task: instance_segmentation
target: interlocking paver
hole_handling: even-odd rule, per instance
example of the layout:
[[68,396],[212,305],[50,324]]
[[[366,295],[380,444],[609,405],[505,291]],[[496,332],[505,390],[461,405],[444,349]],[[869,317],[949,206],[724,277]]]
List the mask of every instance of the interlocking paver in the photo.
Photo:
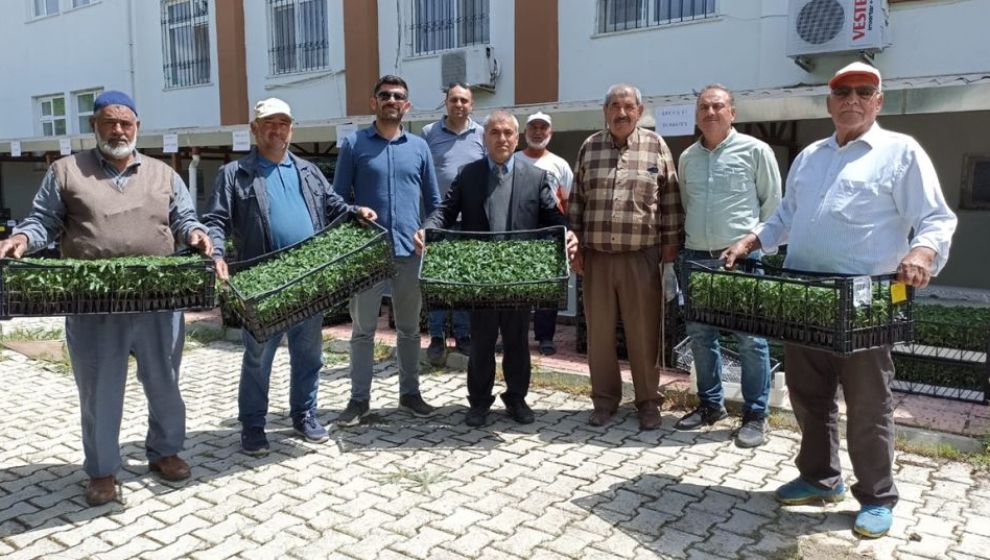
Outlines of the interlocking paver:
[[[899,453],[896,479],[902,495],[891,536],[877,541],[858,541],[849,530],[858,504],[850,499],[831,507],[780,508],[772,499],[772,490],[797,475],[793,460],[799,440],[795,433],[772,429],[766,445],[749,451],[735,448],[727,435],[737,418],[698,432],[674,432],[672,413],[664,412],[664,427],[654,432],[638,432],[632,408],[625,406],[607,429],[587,427],[588,398],[548,389],[532,388],[531,403],[540,413],[532,426],[517,426],[497,410],[482,430],[463,426],[463,372],[440,372],[422,376],[423,395],[442,410],[425,421],[396,410],[397,372],[393,362],[378,365],[368,423],[346,430],[333,430],[329,444],[307,444],[292,436],[288,414],[288,362],[284,348],[277,353],[273,372],[268,429],[273,453],[255,459],[240,453],[235,409],[241,349],[233,343],[187,346],[182,383],[187,406],[187,450],[182,454],[194,468],[191,480],[167,484],[148,474],[143,447],[148,412],[138,383],[129,382],[121,438],[125,462],[122,478],[125,503],[93,508],[84,507],[77,401],[72,378],[5,351],[4,373],[9,404],[0,417],[0,555],[4,558],[233,558],[256,560],[264,558],[467,558],[473,560],[493,558],[751,558],[786,557],[798,550],[909,560],[935,558],[990,559],[990,482],[964,464]],[[349,384],[346,366],[322,371],[321,419],[329,423],[347,403]],[[36,424],[42,409],[61,429],[47,429]],[[840,455],[852,483],[847,453]]]

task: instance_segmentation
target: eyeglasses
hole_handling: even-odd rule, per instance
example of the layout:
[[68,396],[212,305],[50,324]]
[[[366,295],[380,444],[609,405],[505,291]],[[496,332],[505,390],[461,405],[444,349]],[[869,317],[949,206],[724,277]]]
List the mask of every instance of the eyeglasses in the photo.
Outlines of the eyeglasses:
[[860,99],[870,99],[879,92],[878,88],[871,86],[859,86],[854,88],[847,86],[840,86],[832,89],[831,93],[834,97],[842,99],[849,97],[854,92]]
[[393,99],[397,101],[405,101],[407,98],[407,94],[399,91],[379,91],[376,95],[377,99],[384,102]]

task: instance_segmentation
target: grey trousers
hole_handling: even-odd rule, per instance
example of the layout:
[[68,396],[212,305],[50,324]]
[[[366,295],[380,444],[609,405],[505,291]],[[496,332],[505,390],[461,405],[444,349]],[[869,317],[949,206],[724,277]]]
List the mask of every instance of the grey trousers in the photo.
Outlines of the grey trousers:
[[[391,281],[391,297],[397,334],[397,353],[399,369],[400,396],[419,394],[420,320],[422,301],[418,278],[419,257],[395,257],[395,271]],[[360,401],[369,401],[373,372],[374,335],[376,331],[382,296],[386,287],[385,281],[351,298],[350,313],[352,321],[352,336],[350,344],[351,360],[351,398]]]
[[862,505],[880,505],[893,508],[899,498],[893,478],[894,437],[893,406],[890,384],[895,374],[889,346],[855,353],[847,357],[785,343],[786,381],[792,406],[802,433],[801,443],[796,465],[803,480],[821,488],[836,488],[842,480],[839,454],[837,387],[841,385],[846,405],[848,450],[857,481],[851,489],[854,496]]
[[115,475],[121,468],[119,439],[129,355],[133,353],[137,361],[137,377],[142,386],[148,402],[148,429],[145,442],[147,460],[153,462],[179,452],[183,448],[185,433],[185,407],[178,386],[179,372],[184,341],[184,321],[182,312],[159,312],[135,314],[70,316],[66,318],[66,338],[80,401],[85,473],[91,478]]

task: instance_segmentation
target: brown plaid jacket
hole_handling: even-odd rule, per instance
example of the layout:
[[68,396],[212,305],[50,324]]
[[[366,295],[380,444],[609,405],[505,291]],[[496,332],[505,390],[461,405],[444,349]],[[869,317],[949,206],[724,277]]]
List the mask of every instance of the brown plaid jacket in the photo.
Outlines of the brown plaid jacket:
[[650,130],[638,128],[628,137],[626,147],[616,147],[608,130],[598,132],[587,138],[578,151],[574,184],[567,206],[569,223],[584,247],[605,252],[635,251],[654,246],[681,246],[684,235],[684,212],[681,202],[676,171],[671,152],[661,137]]

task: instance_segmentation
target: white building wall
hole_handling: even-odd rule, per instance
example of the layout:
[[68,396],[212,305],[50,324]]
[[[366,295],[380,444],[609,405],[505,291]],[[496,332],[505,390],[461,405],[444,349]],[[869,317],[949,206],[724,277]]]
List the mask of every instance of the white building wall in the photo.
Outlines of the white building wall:
[[[329,51],[329,69],[272,76],[269,64],[269,21],[267,2],[255,1],[245,1],[244,8],[246,47],[246,66],[249,103],[250,108],[259,100],[270,97],[278,97],[289,103],[295,119],[302,122],[324,120],[341,117],[346,114],[346,98],[344,64],[344,29],[342,0],[329,0],[327,8]],[[249,117],[245,114],[245,123]]]
[[[381,74],[393,74],[401,76],[409,85],[413,111],[429,111],[442,109],[444,97],[441,75],[441,53],[422,55],[412,55],[412,34],[410,29],[412,18],[410,0],[378,0],[379,22],[379,66]],[[495,57],[502,72],[496,83],[495,93],[479,91],[474,92],[475,110],[484,114],[484,107],[503,107],[513,105],[515,84],[514,73],[514,58],[515,36],[514,25],[515,3],[508,0],[490,0],[489,29],[490,46],[494,49]]]
[[[835,70],[855,58],[850,54],[817,57],[813,72],[805,72],[785,55],[788,0],[733,1],[717,0],[718,16],[713,19],[597,35],[597,0],[559,0],[560,97],[562,101],[598,100],[611,83],[627,81],[636,84],[646,96],[687,94],[710,82],[720,82],[735,90],[785,87],[801,84],[824,84]],[[986,22],[990,17],[990,5],[984,0],[925,0],[891,5],[890,26],[893,45],[876,56],[875,63],[887,79],[979,72],[990,69],[990,41],[983,40]]]

